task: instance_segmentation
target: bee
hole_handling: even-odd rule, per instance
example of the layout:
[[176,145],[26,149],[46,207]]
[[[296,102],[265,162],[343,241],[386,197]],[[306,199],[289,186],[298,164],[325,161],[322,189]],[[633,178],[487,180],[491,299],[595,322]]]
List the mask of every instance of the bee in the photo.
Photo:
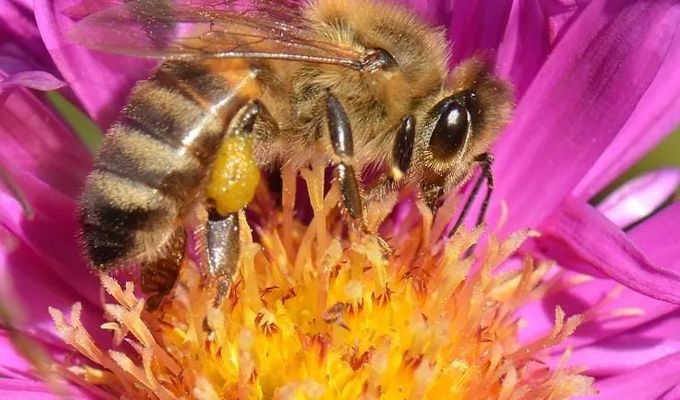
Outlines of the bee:
[[[94,268],[106,272],[128,262],[141,263],[141,283],[149,308],[155,309],[172,289],[184,260],[189,217],[200,207],[208,213],[203,228],[208,275],[218,291],[215,305],[226,295],[237,267],[239,252],[239,212],[252,201],[262,168],[274,165],[305,166],[318,156],[333,164],[341,192],[341,202],[349,218],[365,230],[366,202],[410,185],[418,188],[423,200],[433,209],[441,193],[458,187],[479,164],[483,170],[473,188],[475,195],[484,180],[488,188],[480,218],[486,208],[493,184],[489,148],[512,112],[509,84],[493,76],[483,62],[470,58],[449,71],[449,48],[444,33],[398,5],[377,0],[313,0],[302,4],[294,0],[221,1],[211,5],[157,0],[139,0],[107,8],[82,19],[71,34],[77,42],[96,49],[163,60],[153,75],[135,86],[118,120],[108,131],[80,200],[80,216],[84,246]],[[379,165],[381,173],[373,182],[361,182],[362,171]],[[468,200],[456,225],[462,221],[472,203]]]

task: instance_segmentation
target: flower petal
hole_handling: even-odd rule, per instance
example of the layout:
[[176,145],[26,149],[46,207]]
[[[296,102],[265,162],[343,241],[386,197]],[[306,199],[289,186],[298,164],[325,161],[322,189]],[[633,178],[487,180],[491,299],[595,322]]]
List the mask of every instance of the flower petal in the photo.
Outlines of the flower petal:
[[530,0],[526,1],[506,0],[496,2],[459,0],[447,1],[396,0],[400,3],[405,4],[418,12],[434,24],[447,27],[448,38],[452,44],[452,65],[472,56],[481,56],[496,65],[496,73],[511,80],[514,86],[518,99],[522,95],[551,50],[557,38],[564,30],[583,7],[582,3],[568,0]]
[[[615,282],[608,279],[591,279],[590,281],[571,286],[559,291],[548,294],[540,303],[530,304],[523,308],[520,314],[530,323],[520,333],[525,341],[535,337],[551,327],[555,306],[561,306],[568,315],[590,313],[597,304],[608,298],[606,305],[597,306],[597,313],[603,317],[584,323],[570,339],[569,344],[576,347],[575,354],[581,349],[600,341],[615,337],[652,321],[659,320],[677,310],[677,305],[657,300],[626,288],[621,289]],[[667,234],[669,226],[674,227],[680,225],[680,203],[677,203],[646,220],[628,232],[629,239],[635,242],[633,246],[638,248],[651,260],[657,264],[670,266],[675,270],[679,269],[680,251],[677,238]],[[566,275],[566,281],[583,280],[576,274],[569,271]],[[618,295],[611,296],[618,291]],[[590,240],[584,237],[583,241]]]
[[[548,331],[553,328],[555,307],[559,306],[565,311],[566,315],[591,314],[596,308],[598,317],[582,324],[570,338],[568,344],[574,347],[576,352],[599,341],[614,337],[636,327],[664,316],[678,308],[676,305],[654,299],[650,297],[627,288],[623,288],[614,281],[607,279],[594,279],[584,282],[583,276],[572,272],[566,272],[564,279],[572,284],[558,291],[554,291],[548,294],[539,302],[529,304],[522,308],[520,313],[527,322],[527,326],[520,333],[523,342],[529,341]],[[564,349],[558,346],[557,351]]]
[[676,385],[659,397],[658,400],[675,400],[680,399],[680,385],[676,384]]
[[[680,304],[680,274],[672,269],[672,265],[660,264],[649,259],[636,244],[631,241],[624,232],[591,206],[573,198],[568,198],[544,224],[543,235],[537,245],[542,253],[555,260],[563,267],[578,269],[580,265],[586,265],[628,287],[656,299]],[[668,235],[668,231],[655,231],[659,235]],[[677,237],[671,240],[679,241]]]
[[[0,0],[0,68],[11,74],[21,70],[32,69],[43,70],[54,75],[58,74],[57,70],[48,53],[42,41],[33,17],[32,7],[21,5],[17,1],[7,0]],[[10,68],[12,63],[17,68]]]
[[[24,88],[13,91],[4,104],[0,116],[0,163],[8,172],[13,170],[30,173],[62,193],[73,198],[77,196],[91,163],[90,156],[81,142],[41,100]],[[0,70],[0,77],[4,76]]]
[[[44,104],[32,93],[26,89],[18,88],[11,93],[2,108],[0,119],[0,171],[6,184],[0,187],[0,222],[19,242],[18,253],[2,252],[7,262],[0,264],[7,269],[18,285],[25,283],[26,287],[22,294],[32,294],[35,307],[43,307],[34,313],[41,320],[49,320],[45,304],[41,300],[56,300],[62,291],[62,304],[70,303],[77,299],[83,299],[93,304],[99,304],[98,280],[88,272],[76,241],[77,232],[75,201],[91,163],[90,157],[84,146]],[[56,297],[47,297],[52,291]]]
[[604,199],[597,207],[608,219],[618,226],[624,228],[646,217],[658,208],[674,194],[680,184],[680,168],[669,167],[649,172],[626,183]]
[[654,147],[665,137],[673,132],[680,124],[680,76],[677,72],[680,68],[680,34],[677,33],[653,82],[639,101],[635,109],[623,128],[611,144],[577,186],[574,193],[581,198],[587,199],[592,197]]
[[672,389],[680,383],[680,353],[676,353],[630,371],[624,374],[620,374],[613,377],[596,382],[596,386],[599,391],[597,398],[601,400],[640,399],[656,399],[662,396]]
[[492,7],[486,0],[454,0],[451,6],[448,38],[453,46],[453,64],[457,63],[467,58],[484,52],[495,51],[503,37],[505,29],[513,4],[513,0],[499,0],[494,2]]
[[19,86],[33,89],[46,91],[51,90],[55,90],[66,85],[66,83],[58,79],[51,74],[43,71],[22,71],[8,76],[4,79],[0,79],[0,92],[3,90]]
[[507,78],[513,83],[516,99],[520,100],[558,40],[573,21],[583,9],[586,3],[560,0],[530,0],[528,1],[514,1],[508,18],[503,37],[498,45],[498,50],[496,60],[496,73]]
[[90,51],[72,42],[65,36],[74,23],[65,13],[68,8],[78,4],[78,0],[35,0],[35,18],[46,46],[63,77],[73,90],[86,111],[101,127],[107,127],[115,118],[123,104],[130,89],[135,81],[148,76],[151,68],[156,63],[145,60],[126,57],[107,55]]
[[14,335],[23,335],[23,339],[27,339],[27,344],[33,346],[38,346],[53,358],[47,362],[54,360],[62,360],[68,356],[72,357],[72,351],[74,350],[53,334],[36,336],[35,333],[20,332],[14,331],[10,332],[6,329],[0,328],[0,380],[4,378],[23,379],[31,379],[35,374],[36,367],[29,363],[17,350],[13,341],[17,339]]
[[394,2],[400,4],[413,10],[434,25],[438,26],[440,25],[448,27],[450,19],[452,6],[450,1],[424,0],[394,0]]
[[509,78],[513,84],[516,98],[520,99],[544,62],[551,49],[550,31],[548,27],[548,21],[544,16],[544,11],[541,7],[541,1],[525,1],[523,2],[514,2],[512,7],[503,39],[500,44],[496,64],[496,72],[501,76]]
[[643,250],[657,263],[675,271],[680,271],[680,242],[678,232],[678,226],[680,226],[680,200],[660,211],[660,212],[629,231],[629,235],[632,241]]
[[32,368],[30,364],[21,356],[16,352],[10,339],[7,331],[1,328],[0,329],[0,375],[4,378],[19,378],[17,379],[25,378],[27,374]]
[[[55,394],[45,383],[33,380],[23,379],[8,379],[0,379],[0,398],[14,398],[30,400],[58,400],[66,398],[65,396]],[[92,398],[79,391],[75,390],[71,387],[67,394],[68,399],[88,399]]]
[[[15,304],[22,309],[15,311],[21,314],[21,324],[14,327],[33,337],[40,338],[41,342],[63,348],[64,346],[54,329],[54,324],[48,312],[49,306],[68,311],[75,301],[83,301],[83,319],[88,326],[97,326],[97,321],[102,312],[98,301],[99,291],[97,278],[88,271],[83,262],[78,265],[56,265],[54,260],[45,260],[29,245],[20,242],[14,249],[0,249],[0,276],[9,280],[13,294],[5,292],[0,293],[0,301],[4,304]],[[58,231],[52,236],[45,232],[45,239],[54,242],[59,242]],[[0,204],[7,204],[1,196]],[[1,360],[0,364],[7,365],[5,360]],[[0,214],[0,219],[4,220],[5,215]],[[65,247],[71,247],[68,243]]]
[[667,356],[680,352],[680,309],[646,324],[634,328],[630,330],[597,342],[575,349],[570,358],[570,364],[588,366],[588,376],[605,377],[626,372]]
[[497,188],[492,209],[491,222],[500,216],[499,202],[505,199],[511,212],[503,230],[509,232],[526,227],[536,227],[573,189],[622,128],[658,72],[674,39],[680,20],[680,4],[668,0],[649,2],[628,0],[614,2],[592,1],[577,18],[553,51],[518,106],[515,119],[496,147]]

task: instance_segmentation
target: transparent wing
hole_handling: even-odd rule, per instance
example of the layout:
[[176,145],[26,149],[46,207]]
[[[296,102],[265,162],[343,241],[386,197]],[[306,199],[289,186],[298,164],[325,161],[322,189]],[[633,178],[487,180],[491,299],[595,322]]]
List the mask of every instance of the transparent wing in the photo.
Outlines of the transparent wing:
[[299,0],[231,0],[214,2],[190,0],[179,3],[166,0],[139,0],[112,6],[87,16],[78,22],[70,34],[74,40],[88,47],[115,53],[154,58],[173,59],[209,57],[216,58],[268,58],[338,64],[359,69],[362,65],[362,55],[356,50],[325,41],[315,36],[309,28],[309,24],[300,13]]

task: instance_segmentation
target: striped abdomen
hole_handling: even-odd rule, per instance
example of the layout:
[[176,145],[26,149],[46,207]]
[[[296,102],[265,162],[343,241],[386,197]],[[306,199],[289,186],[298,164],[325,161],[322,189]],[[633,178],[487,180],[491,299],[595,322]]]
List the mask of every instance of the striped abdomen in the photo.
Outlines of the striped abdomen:
[[137,84],[119,120],[108,132],[95,162],[95,169],[88,179],[80,204],[80,216],[83,228],[83,238],[92,264],[97,268],[106,270],[125,260],[136,259],[151,259],[160,252],[186,213],[195,202],[209,167],[224,135],[226,125],[243,104],[253,95],[254,77],[245,64],[236,60],[220,60],[202,63],[172,62],[164,63],[151,79]]

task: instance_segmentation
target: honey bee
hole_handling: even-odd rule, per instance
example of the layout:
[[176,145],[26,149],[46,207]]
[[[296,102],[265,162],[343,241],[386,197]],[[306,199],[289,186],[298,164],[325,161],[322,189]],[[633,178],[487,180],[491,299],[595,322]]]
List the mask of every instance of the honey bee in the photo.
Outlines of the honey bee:
[[[407,184],[419,188],[423,200],[433,208],[440,194],[461,185],[478,163],[483,169],[473,189],[475,194],[484,180],[489,186],[483,208],[487,205],[492,186],[490,145],[508,119],[512,108],[509,85],[491,75],[483,62],[472,58],[448,71],[449,52],[444,33],[398,5],[376,0],[315,0],[301,4],[293,0],[222,1],[211,5],[150,0],[138,0],[109,8],[82,19],[71,32],[76,41],[96,49],[163,60],[151,78],[136,84],[118,121],[108,131],[79,203],[83,241],[93,268],[106,272],[131,261],[141,263],[141,283],[149,308],[155,309],[172,289],[185,258],[187,219],[199,206],[207,210],[204,233],[207,270],[218,291],[216,305],[227,292],[237,266],[239,251],[239,222],[237,214],[252,201],[262,168],[274,165],[304,166],[320,156],[334,166],[344,208],[349,218],[365,229],[366,199],[378,198]],[[364,169],[379,165],[383,173],[369,185],[360,180]],[[470,207],[468,201],[458,222]]]

